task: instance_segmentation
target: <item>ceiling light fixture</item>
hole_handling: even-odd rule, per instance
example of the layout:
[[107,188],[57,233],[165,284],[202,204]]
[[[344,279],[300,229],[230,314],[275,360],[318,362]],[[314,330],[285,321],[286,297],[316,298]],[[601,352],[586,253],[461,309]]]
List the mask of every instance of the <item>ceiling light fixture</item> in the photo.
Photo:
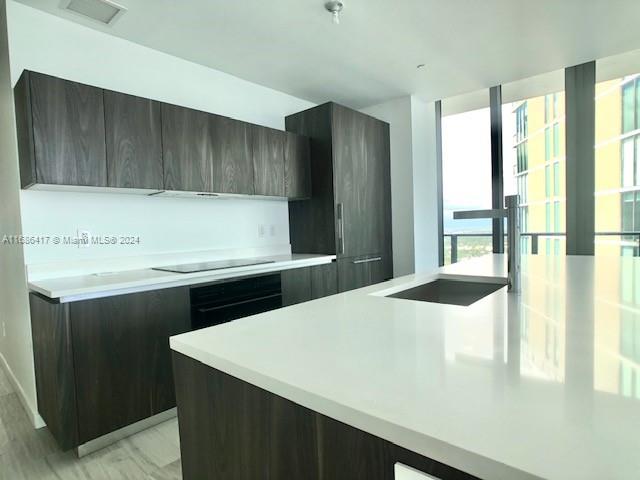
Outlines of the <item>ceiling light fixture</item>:
[[111,25],[127,10],[122,6],[117,4],[110,0],[63,0],[60,7],[74,14],[79,15],[97,22],[107,25]]
[[325,7],[327,11],[329,11],[332,15],[334,24],[340,24],[340,14],[343,10],[344,6],[343,2],[338,0],[333,0],[325,3]]

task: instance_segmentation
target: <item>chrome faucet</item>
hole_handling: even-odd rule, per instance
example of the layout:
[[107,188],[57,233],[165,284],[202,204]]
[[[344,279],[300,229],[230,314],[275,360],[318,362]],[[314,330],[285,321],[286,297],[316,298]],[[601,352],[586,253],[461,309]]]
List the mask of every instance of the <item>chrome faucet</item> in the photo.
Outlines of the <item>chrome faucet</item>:
[[520,273],[521,267],[520,244],[520,222],[518,205],[520,200],[518,195],[505,196],[505,209],[476,210],[470,211],[459,211],[453,213],[453,219],[498,219],[507,218],[508,267],[508,291],[514,293],[520,293]]

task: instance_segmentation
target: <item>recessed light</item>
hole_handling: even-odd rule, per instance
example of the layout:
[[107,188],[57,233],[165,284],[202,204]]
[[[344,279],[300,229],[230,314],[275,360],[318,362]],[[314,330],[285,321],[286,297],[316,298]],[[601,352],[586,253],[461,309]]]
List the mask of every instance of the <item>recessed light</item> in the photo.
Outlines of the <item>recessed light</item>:
[[61,6],[62,8],[74,13],[106,25],[112,24],[126,9],[119,5],[108,0],[65,0]]

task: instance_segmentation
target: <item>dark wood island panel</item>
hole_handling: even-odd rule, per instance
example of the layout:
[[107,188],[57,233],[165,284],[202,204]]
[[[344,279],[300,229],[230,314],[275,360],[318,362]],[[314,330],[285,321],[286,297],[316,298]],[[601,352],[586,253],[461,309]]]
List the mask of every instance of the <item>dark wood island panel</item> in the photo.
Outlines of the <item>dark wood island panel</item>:
[[188,480],[288,480],[293,479],[316,480],[394,480],[394,463],[400,462],[444,480],[478,480],[476,477],[404,449],[389,442],[296,404],[286,399],[233,377],[174,351],[173,360],[181,444],[183,479]]

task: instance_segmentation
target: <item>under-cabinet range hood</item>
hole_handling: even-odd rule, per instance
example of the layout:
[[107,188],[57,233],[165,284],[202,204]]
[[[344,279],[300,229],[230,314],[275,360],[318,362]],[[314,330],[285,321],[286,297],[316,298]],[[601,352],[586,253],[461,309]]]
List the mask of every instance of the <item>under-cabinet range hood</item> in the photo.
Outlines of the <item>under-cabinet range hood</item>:
[[67,192],[103,193],[133,195],[156,197],[192,198],[209,199],[242,199],[265,200],[288,200],[287,197],[258,195],[205,192],[182,191],[149,189],[129,188],[104,187],[71,185],[40,184],[35,183],[25,190]]
[[243,199],[266,200],[287,200],[288,197],[256,195],[240,194],[224,193],[202,192],[179,191],[169,190],[165,190],[163,191],[156,191],[148,192],[148,196],[163,197],[188,198],[217,199]]

